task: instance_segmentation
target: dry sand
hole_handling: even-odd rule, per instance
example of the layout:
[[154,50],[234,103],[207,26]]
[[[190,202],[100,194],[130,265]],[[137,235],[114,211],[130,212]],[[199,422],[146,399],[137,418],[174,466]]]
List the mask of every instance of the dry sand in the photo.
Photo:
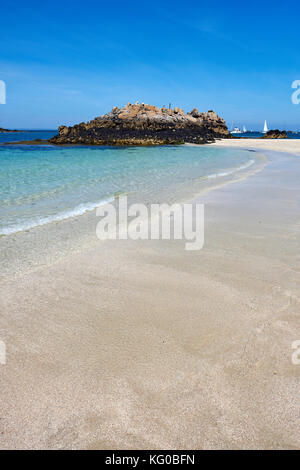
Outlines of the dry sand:
[[[300,365],[293,365],[291,343],[300,338],[300,265],[299,246],[300,224],[300,158],[286,154],[266,153],[269,163],[264,170],[246,179],[209,192],[198,199],[206,205],[205,247],[199,252],[186,252],[182,241],[114,241],[98,242],[60,260],[14,278],[3,280],[0,285],[1,304],[0,337],[7,345],[7,365],[0,365],[0,448],[151,449],[209,449],[300,448],[300,405],[299,396]],[[300,142],[268,142],[261,143],[272,148],[300,153]],[[255,147],[258,143],[240,140],[239,146]],[[216,145],[237,145],[227,141]]]
[[299,155],[300,151],[299,139],[253,139],[239,138],[230,140],[230,142],[226,139],[219,140],[213,145],[218,146],[225,146],[247,148],[251,148],[269,150],[277,151],[282,152],[288,152],[293,153]]

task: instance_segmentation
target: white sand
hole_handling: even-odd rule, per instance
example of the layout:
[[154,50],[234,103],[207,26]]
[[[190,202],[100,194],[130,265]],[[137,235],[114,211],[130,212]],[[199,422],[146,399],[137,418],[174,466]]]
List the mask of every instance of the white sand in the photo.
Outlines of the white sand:
[[212,145],[217,146],[222,146],[254,148],[259,149],[270,150],[284,152],[288,152],[296,154],[300,154],[300,139],[251,139],[241,138],[239,139],[234,139],[230,140],[224,139],[217,141]]
[[[300,337],[300,260],[299,255],[300,159],[284,154],[268,155],[270,162],[264,170],[244,180],[208,193],[199,200],[205,203],[206,219],[205,248],[197,252],[185,252],[182,241],[116,241],[98,242],[60,260],[13,279],[3,280],[0,286],[0,338],[7,344],[7,364],[0,366],[0,448],[51,448],[147,449],[276,448],[300,448],[300,412],[299,389],[300,367],[291,363],[291,343]],[[288,151],[299,143],[263,141],[263,145],[278,146]],[[226,140],[215,145],[230,145]],[[247,141],[247,146],[254,147],[256,143]]]

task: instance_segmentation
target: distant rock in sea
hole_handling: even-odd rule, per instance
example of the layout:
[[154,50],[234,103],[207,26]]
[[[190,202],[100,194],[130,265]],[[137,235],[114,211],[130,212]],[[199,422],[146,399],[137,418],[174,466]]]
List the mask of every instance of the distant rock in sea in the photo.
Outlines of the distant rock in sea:
[[0,133],[16,132],[20,132],[17,130],[11,130],[5,129],[0,127]]
[[71,127],[59,126],[59,134],[50,139],[49,143],[56,144],[116,145],[156,145],[190,143],[201,144],[211,142],[216,138],[231,138],[224,119],[220,118],[214,111],[200,113],[196,108],[186,114],[181,108],[167,109],[145,104],[128,104],[122,108],[114,107],[111,112],[86,123],[81,123]]
[[277,129],[273,130],[271,130],[266,133],[262,138],[265,139],[280,139],[287,138],[287,132],[285,131],[281,131]]

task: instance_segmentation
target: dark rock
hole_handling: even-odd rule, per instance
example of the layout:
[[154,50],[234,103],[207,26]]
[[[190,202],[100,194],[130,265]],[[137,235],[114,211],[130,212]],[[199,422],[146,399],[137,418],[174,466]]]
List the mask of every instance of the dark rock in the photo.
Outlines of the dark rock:
[[262,138],[267,139],[280,139],[287,138],[287,132],[285,131],[281,131],[277,129],[275,130],[271,130],[266,133]]
[[15,132],[20,132],[17,130],[11,130],[5,129],[0,127],[0,133],[4,133]]
[[204,143],[213,142],[215,138],[230,137],[225,121],[219,117],[212,111],[205,113],[199,113],[197,109],[193,109],[190,113],[185,114],[181,108],[168,109],[164,107],[160,109],[154,106],[143,104],[128,104],[122,108],[114,107],[110,113],[96,118],[90,122],[77,124],[71,127],[59,126],[59,134],[50,139],[50,143],[55,144],[108,145],[156,145],[190,143]]
[[20,145],[49,145],[49,141],[48,140],[36,139],[34,140],[17,141],[13,142],[6,142],[3,144],[7,146]]

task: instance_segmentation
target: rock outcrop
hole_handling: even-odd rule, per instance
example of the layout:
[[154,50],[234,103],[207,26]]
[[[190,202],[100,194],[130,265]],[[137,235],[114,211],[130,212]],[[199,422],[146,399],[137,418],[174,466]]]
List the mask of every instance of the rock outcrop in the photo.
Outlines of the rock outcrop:
[[277,129],[275,130],[271,130],[266,133],[262,138],[267,139],[280,139],[287,138],[287,132],[285,131],[281,131]]
[[5,129],[0,127],[0,133],[16,132],[20,132],[17,130],[11,130]]
[[59,134],[50,139],[50,143],[55,144],[116,145],[155,145],[187,143],[202,143],[213,142],[215,138],[230,137],[225,121],[212,111],[201,113],[196,109],[186,114],[179,108],[169,109],[143,104],[128,104],[122,108],[114,107],[111,112],[86,123],[81,123],[71,127],[59,126]]

